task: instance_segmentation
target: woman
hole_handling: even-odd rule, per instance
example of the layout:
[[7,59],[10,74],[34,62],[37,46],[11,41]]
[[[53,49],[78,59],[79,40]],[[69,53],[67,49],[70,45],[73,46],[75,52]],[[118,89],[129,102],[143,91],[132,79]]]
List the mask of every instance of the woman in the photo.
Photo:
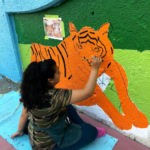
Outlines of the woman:
[[[29,123],[28,130],[31,144],[33,149],[38,150],[45,150],[49,149],[58,150],[77,150],[91,142],[97,137],[105,135],[105,129],[101,128],[96,128],[82,121],[76,112],[74,108],[70,104],[84,100],[90,96],[91,96],[95,88],[98,71],[101,62],[101,58],[93,57],[91,63],[91,72],[88,80],[84,88],[76,90],[64,89],[58,89],[54,86],[59,82],[60,78],[60,74],[59,69],[56,65],[55,61],[51,59],[45,60],[42,62],[36,63],[38,62],[33,62],[29,65],[25,71],[23,76],[23,80],[21,86],[21,95],[24,108],[23,108],[18,127],[18,131],[12,135],[12,138],[22,135],[27,121],[29,116]],[[59,120],[63,117],[66,112],[68,113],[68,116],[71,121],[81,126],[82,134],[79,140],[75,143],[66,147],[60,147],[54,139],[47,133],[47,128],[51,128],[54,124],[56,125]]]

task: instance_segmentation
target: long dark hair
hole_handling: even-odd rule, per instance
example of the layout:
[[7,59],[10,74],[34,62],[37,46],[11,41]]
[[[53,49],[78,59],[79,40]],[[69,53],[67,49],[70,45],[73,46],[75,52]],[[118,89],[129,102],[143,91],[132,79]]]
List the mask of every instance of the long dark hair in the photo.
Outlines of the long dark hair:
[[44,101],[48,95],[48,90],[54,87],[48,82],[48,78],[49,78],[53,79],[56,71],[56,64],[54,60],[52,59],[47,59],[49,60],[45,60],[42,62],[34,62],[30,63],[28,67],[26,69],[23,74],[23,79],[21,85],[21,97],[25,108],[26,106],[27,110],[29,110],[35,108],[41,108],[44,103]]

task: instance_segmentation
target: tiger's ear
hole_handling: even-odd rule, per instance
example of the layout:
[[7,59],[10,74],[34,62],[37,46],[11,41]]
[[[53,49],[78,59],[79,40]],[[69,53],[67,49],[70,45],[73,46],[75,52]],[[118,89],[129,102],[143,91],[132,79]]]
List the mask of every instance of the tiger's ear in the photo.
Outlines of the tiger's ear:
[[108,36],[109,29],[110,23],[106,23],[102,25],[98,30],[99,33],[103,35]]
[[77,30],[75,26],[72,22],[69,22],[69,30],[70,34],[78,32],[77,31]]

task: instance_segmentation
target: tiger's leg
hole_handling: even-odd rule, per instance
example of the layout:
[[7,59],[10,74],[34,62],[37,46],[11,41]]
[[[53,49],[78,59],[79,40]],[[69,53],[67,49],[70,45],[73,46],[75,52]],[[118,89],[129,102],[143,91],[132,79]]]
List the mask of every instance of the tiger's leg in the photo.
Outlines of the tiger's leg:
[[77,104],[83,106],[81,105],[87,106],[96,105],[96,104],[100,106],[103,110],[111,119],[114,124],[119,128],[123,130],[124,129],[126,130],[131,129],[132,125],[132,122],[129,120],[128,119],[125,115],[120,114],[120,113],[111,102],[102,91],[99,87],[100,86],[96,86],[95,93],[96,94],[94,94],[89,98],[83,101],[77,103]]
[[[121,129],[130,129],[132,125],[132,124],[126,117],[121,115],[120,113],[114,106],[110,101],[105,95],[99,87],[100,86],[96,86],[93,96],[83,101],[76,103],[79,105],[84,105],[89,106],[97,104],[98,105],[103,109],[112,120],[117,127]],[[101,75],[104,70],[102,66],[101,69],[99,71],[99,75]],[[79,80],[82,78],[80,77],[81,78],[77,80]]]
[[132,125],[132,122],[125,116],[127,115],[122,115],[111,102],[101,90],[98,86],[96,88],[95,103],[101,107],[106,114],[110,117],[112,121],[119,129],[126,130],[131,129]]
[[114,61],[111,65],[111,70],[112,71],[108,72],[109,77],[110,75],[114,81],[115,86],[121,103],[122,109],[124,113],[133,123],[136,127],[144,128],[148,126],[148,121],[145,115],[141,112],[140,112],[136,106],[131,100],[128,94],[127,80],[126,75],[124,70],[119,63],[118,63]]

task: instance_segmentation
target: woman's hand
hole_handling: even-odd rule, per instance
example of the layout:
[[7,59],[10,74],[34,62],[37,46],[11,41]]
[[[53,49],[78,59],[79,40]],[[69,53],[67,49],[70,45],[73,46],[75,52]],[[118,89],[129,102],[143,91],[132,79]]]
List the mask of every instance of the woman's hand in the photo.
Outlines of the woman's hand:
[[102,58],[94,56],[92,58],[91,64],[91,68],[94,69],[98,70],[102,61]]
[[18,137],[18,136],[22,136],[23,134],[23,132],[21,131],[17,131],[17,132],[11,135],[11,137],[12,139]]
[[72,90],[71,103],[73,103],[81,101],[86,99],[91,96],[92,96],[93,93],[95,88],[97,79],[98,71],[99,68],[102,61],[103,60],[99,57],[92,57],[90,64],[91,66],[91,72],[89,76],[88,80],[84,88],[76,90]]
[[22,109],[21,117],[20,115],[19,123],[18,127],[17,132],[12,135],[11,134],[11,138],[16,138],[14,137],[22,136],[23,135],[23,131],[25,127],[28,117],[27,110],[24,106]]

